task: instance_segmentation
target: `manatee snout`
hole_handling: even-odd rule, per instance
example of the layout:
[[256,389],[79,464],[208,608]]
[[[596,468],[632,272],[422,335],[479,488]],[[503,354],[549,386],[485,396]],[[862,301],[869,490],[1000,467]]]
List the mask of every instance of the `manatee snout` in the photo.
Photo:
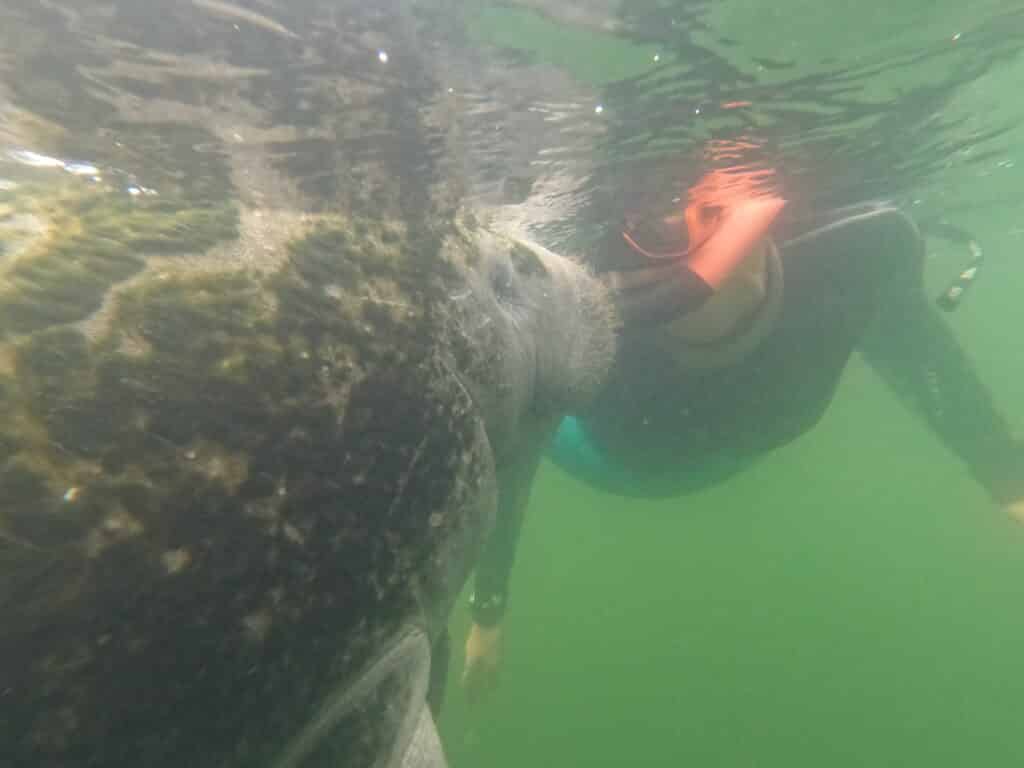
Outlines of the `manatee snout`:
[[491,438],[508,431],[521,431],[532,418],[556,419],[566,412],[585,406],[601,387],[615,356],[617,317],[604,285],[579,263],[536,244],[480,228],[471,234],[472,247],[478,259],[466,281],[472,288],[475,317],[466,322],[467,332],[479,344],[491,350],[490,363],[482,379],[475,382],[476,390],[490,390],[482,393]]

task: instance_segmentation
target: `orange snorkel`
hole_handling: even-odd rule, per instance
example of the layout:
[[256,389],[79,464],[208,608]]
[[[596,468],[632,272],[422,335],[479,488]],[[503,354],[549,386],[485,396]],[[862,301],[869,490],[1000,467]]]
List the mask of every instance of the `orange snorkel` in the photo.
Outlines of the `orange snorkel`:
[[[684,223],[688,241],[685,249],[665,252],[656,252],[644,249],[627,230],[621,234],[632,249],[650,259],[668,259],[681,261],[681,265],[695,275],[713,291],[717,290],[750,253],[758,241],[764,237],[786,204],[785,200],[770,191],[770,182],[774,174],[770,169],[742,165],[723,169],[715,169],[709,172],[690,190],[681,221],[678,215],[667,217],[660,222],[667,228],[677,228]],[[714,145],[713,150],[718,157],[748,145],[724,142]]]

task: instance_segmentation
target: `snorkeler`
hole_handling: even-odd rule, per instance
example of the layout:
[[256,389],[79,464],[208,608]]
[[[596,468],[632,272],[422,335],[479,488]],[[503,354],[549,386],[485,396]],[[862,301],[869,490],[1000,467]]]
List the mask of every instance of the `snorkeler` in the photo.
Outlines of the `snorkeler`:
[[[855,347],[906,403],[924,417],[933,431],[998,503],[1024,522],[1024,443],[1013,436],[953,336],[925,295],[923,280],[924,239],[909,217],[890,203],[868,203],[801,218],[780,216],[785,202],[762,184],[764,172],[741,168],[709,173],[690,191],[683,214],[631,220],[609,235],[593,263],[614,295],[625,326],[616,363],[606,387],[587,410],[563,421],[549,455],[559,466],[586,482],[612,494],[636,497],[673,497],[718,483],[754,462],[759,456],[800,436],[818,422],[835,393],[842,372]],[[474,697],[494,686],[501,653],[501,624],[525,504],[499,510],[496,528],[477,567],[464,675],[467,692]],[[948,290],[937,303],[948,310],[952,294]],[[966,269],[960,283],[975,274]]]

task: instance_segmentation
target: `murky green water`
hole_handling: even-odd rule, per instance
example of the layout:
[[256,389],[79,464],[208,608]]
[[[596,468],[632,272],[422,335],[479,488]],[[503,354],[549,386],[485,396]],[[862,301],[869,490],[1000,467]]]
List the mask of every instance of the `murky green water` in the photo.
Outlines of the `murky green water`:
[[[853,365],[827,418],[817,430],[725,487],[680,501],[646,504],[601,496],[546,467],[535,491],[515,579],[515,597],[507,623],[507,663],[499,694],[480,711],[468,711],[455,686],[443,724],[455,765],[507,766],[537,764],[669,766],[690,763],[718,766],[861,765],[955,766],[979,763],[1010,766],[1022,758],[1015,707],[1024,684],[1016,670],[1024,622],[1017,606],[1024,569],[1020,552],[1023,535],[859,364]],[[465,618],[455,618],[455,637],[465,633]]]

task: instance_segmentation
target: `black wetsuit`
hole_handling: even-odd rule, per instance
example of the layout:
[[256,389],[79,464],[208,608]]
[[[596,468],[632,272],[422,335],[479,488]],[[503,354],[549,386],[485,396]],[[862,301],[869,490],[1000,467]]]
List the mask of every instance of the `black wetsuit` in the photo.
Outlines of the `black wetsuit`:
[[[840,376],[855,347],[906,402],[922,415],[941,440],[964,461],[972,474],[999,503],[1024,498],[1024,443],[1015,440],[953,336],[925,294],[922,281],[924,248],[918,229],[901,211],[886,205],[866,205],[839,211],[773,235],[779,246],[783,287],[775,323],[755,347],[733,364],[707,369],[688,367],[666,354],[656,334],[625,335],[609,384],[591,408],[568,423],[553,451],[555,461],[596,485],[623,495],[670,496],[718,482],[766,451],[796,438],[817,422],[833,397]],[[501,617],[522,518],[523,503],[501,504],[497,524],[478,567],[473,607],[475,620],[487,626]]]

